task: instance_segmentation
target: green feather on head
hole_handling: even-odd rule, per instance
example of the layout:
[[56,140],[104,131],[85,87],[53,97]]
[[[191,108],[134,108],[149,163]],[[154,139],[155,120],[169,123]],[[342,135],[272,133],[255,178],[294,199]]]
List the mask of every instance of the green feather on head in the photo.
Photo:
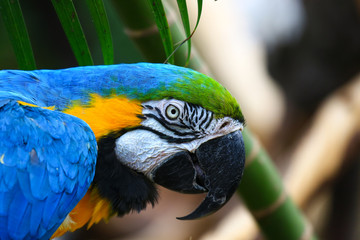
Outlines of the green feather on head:
[[126,89],[129,95],[136,95],[135,98],[141,101],[156,100],[167,98],[172,98],[184,101],[201,106],[213,112],[215,117],[219,118],[227,116],[239,120],[240,122],[244,122],[244,118],[239,105],[235,99],[226,88],[213,79],[203,74],[190,69],[167,64],[159,64],[139,63],[138,65],[147,65],[145,66],[141,66],[142,69],[148,69],[145,71],[146,81],[148,85],[146,91],[139,91],[138,87],[133,88],[132,94],[130,89]]

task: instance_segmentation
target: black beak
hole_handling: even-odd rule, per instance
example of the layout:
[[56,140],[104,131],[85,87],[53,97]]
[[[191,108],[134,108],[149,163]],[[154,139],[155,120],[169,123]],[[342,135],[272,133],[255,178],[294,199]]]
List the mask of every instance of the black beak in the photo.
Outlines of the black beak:
[[209,215],[220,209],[231,197],[235,191],[241,179],[243,173],[245,161],[245,151],[241,131],[236,131],[224,136],[210,140],[202,144],[193,154],[186,151],[180,152],[174,155],[165,161],[158,167],[152,171],[153,181],[169,189],[185,193],[195,193],[208,192],[206,197],[197,209],[187,216],[178,218],[181,220],[189,220],[198,218]]

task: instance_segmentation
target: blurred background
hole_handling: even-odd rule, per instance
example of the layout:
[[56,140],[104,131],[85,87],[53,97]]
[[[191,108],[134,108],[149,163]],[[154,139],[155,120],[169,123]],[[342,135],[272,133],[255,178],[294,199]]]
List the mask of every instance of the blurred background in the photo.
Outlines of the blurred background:
[[[322,239],[360,239],[360,98],[360,0],[355,0],[213,0],[205,1],[199,27],[193,38],[193,54],[205,60],[200,70],[225,85],[239,101],[247,122],[247,127],[251,129],[272,158],[278,168],[288,192],[295,202],[305,213],[313,230]],[[155,207],[120,218],[112,218],[108,224],[102,222],[89,230],[83,229],[74,233],[65,235],[62,239],[200,239],[204,240],[219,239],[263,239],[251,216],[243,206],[240,198],[236,196],[219,212],[201,220],[187,222],[174,219],[188,213],[196,207],[203,197],[179,194],[160,188],[160,201]],[[64,68],[78,65],[50,1],[20,1],[38,68]],[[128,27],[119,14],[122,0],[116,1],[104,1],[110,23],[115,51],[115,63],[129,63],[149,60],[141,51],[135,35],[129,33]],[[102,53],[86,5],[81,1],[74,1],[95,64],[102,64]],[[0,21],[0,69],[17,69],[17,64],[13,50],[2,21]],[[170,26],[180,21],[174,1],[167,2]],[[196,22],[197,10],[196,1],[188,1],[192,23]],[[151,61],[160,62],[165,61],[165,56]]]

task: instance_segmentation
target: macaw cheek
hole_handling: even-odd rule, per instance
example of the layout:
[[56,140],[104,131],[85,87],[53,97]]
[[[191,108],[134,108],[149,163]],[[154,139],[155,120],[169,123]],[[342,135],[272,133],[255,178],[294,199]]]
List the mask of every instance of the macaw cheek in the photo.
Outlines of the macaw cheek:
[[235,191],[241,179],[243,173],[245,162],[245,151],[241,131],[236,131],[226,135],[210,140],[204,143],[192,154],[188,152],[181,152],[174,155],[166,160],[157,168],[153,170],[152,174],[154,182],[173,190],[188,193],[195,193],[207,191],[207,196],[196,210],[187,216],[177,219],[185,220],[196,219],[213,213],[221,208],[231,197]]

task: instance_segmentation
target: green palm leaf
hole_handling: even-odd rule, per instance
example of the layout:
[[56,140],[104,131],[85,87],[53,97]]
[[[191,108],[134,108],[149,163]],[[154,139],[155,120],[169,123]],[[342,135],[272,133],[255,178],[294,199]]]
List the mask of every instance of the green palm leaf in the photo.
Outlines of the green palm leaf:
[[7,30],[8,34],[13,46],[19,68],[25,70],[31,70],[36,69],[36,66],[34,57],[29,37],[20,6],[19,1],[17,0],[0,0],[0,13],[2,17],[5,26]]
[[68,39],[75,56],[79,65],[82,66],[89,65],[93,65],[93,62],[88,45],[75,8],[73,4],[72,0],[51,0],[63,28]]
[[114,50],[111,33],[109,24],[108,20],[103,1],[101,0],[86,0],[87,4],[89,8],[91,16],[95,26],[96,30],[100,43],[104,60],[104,64],[113,64],[114,62]]
[[148,0],[148,2],[149,2],[155,17],[155,21],[158,27],[163,44],[165,51],[166,56],[169,58],[168,61],[169,63],[174,64],[174,58],[172,55],[174,49],[173,46],[172,39],[168,23],[165,12],[164,7],[161,0]]

